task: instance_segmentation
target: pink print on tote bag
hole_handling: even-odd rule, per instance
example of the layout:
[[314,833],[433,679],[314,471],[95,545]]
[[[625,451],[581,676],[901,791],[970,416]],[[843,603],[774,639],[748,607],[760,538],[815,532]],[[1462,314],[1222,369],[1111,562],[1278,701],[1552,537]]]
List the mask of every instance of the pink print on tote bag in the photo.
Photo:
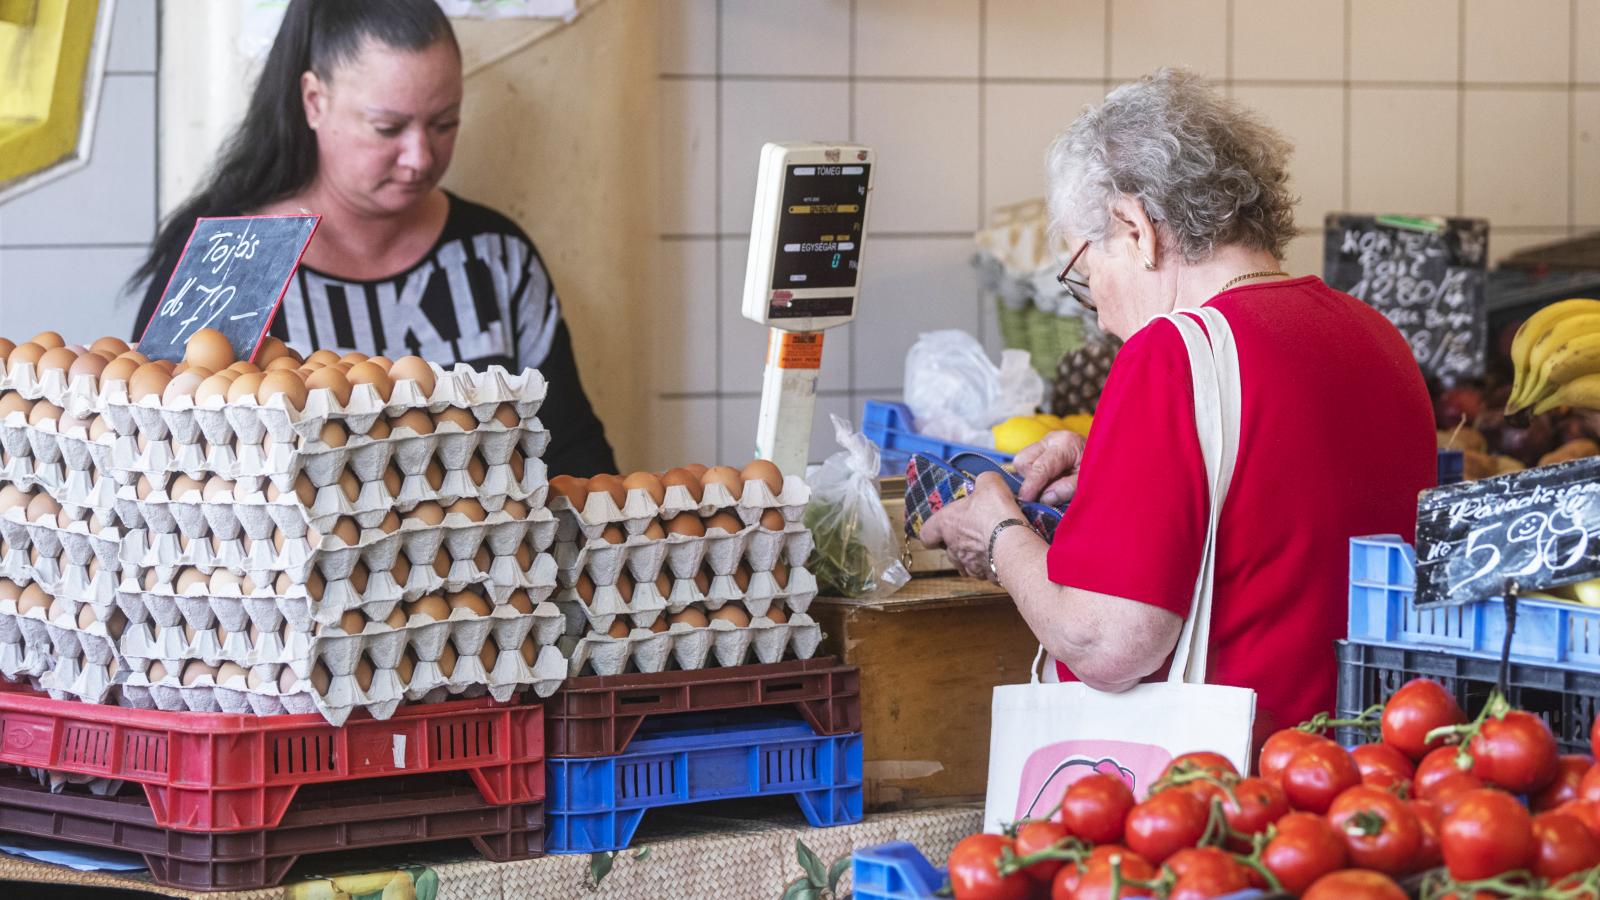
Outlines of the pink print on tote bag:
[[1032,817],[1043,817],[1056,807],[1065,791],[1072,783],[1091,774],[1100,773],[1119,775],[1137,798],[1142,796],[1148,785],[1158,778],[1173,757],[1169,751],[1154,745],[1120,741],[1092,739],[1063,741],[1039,748],[1030,754],[1023,765],[1014,821]]

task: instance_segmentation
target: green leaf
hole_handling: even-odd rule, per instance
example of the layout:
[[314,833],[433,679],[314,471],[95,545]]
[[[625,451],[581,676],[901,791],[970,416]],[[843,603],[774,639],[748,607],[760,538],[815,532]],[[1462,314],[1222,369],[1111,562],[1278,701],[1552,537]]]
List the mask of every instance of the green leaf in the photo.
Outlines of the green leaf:
[[821,860],[800,839],[796,839],[796,853],[800,865],[807,875],[810,885],[816,888],[826,887],[826,869]]
[[635,860],[642,861],[649,859],[652,853],[652,847],[646,846],[641,848],[632,855]]
[[415,892],[417,900],[436,900],[439,889],[439,876],[433,868],[427,868],[414,877],[415,885]]
[[817,890],[804,879],[797,879],[788,885],[780,900],[818,900]]
[[849,855],[835,861],[829,869],[828,873],[827,886],[830,891],[837,891],[839,882],[843,874],[850,869],[853,860]]
[[597,852],[591,854],[590,866],[592,880],[597,888],[601,882],[612,869],[614,865],[615,854],[610,852]]

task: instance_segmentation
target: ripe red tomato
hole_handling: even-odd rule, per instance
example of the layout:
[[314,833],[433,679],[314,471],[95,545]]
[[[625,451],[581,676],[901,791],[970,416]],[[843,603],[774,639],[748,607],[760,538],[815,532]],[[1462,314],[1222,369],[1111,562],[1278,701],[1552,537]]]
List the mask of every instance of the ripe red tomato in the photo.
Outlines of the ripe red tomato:
[[1300,750],[1314,743],[1334,743],[1323,736],[1291,728],[1278,731],[1269,736],[1262,746],[1258,759],[1258,774],[1263,778],[1281,782],[1280,774],[1292,756]]
[[1530,808],[1536,812],[1551,810],[1579,798],[1582,779],[1593,765],[1593,758],[1584,754],[1561,755],[1558,760],[1556,776],[1541,790],[1529,797]]
[[1097,773],[1085,777],[1072,784],[1067,790],[1062,801],[1061,819],[1071,833],[1093,844],[1117,843],[1122,840],[1125,818],[1136,802],[1131,790],[1119,776],[1105,773]]
[[1082,869],[1076,864],[1062,866],[1052,882],[1050,896],[1051,900],[1074,900],[1074,894],[1081,881]]
[[1209,814],[1209,808],[1194,794],[1184,791],[1168,790],[1156,794],[1133,808],[1128,814],[1125,825],[1125,837],[1127,846],[1148,861],[1157,865],[1182,848],[1194,846],[1204,834]]
[[1298,894],[1320,877],[1343,867],[1348,859],[1345,842],[1336,830],[1321,816],[1303,812],[1291,812],[1277,822],[1278,834],[1265,846],[1261,862],[1279,881],[1287,892]]
[[1391,878],[1376,872],[1360,869],[1349,869],[1331,873],[1320,878],[1302,895],[1302,900],[1404,900],[1408,896]]
[[1467,794],[1453,811],[1446,814],[1441,825],[1441,848],[1450,876],[1461,881],[1488,878],[1511,870],[1525,868],[1533,857],[1534,843],[1530,816],[1525,807],[1509,794],[1499,790],[1481,789]]
[[1558,879],[1572,873],[1600,865],[1600,842],[1577,817],[1559,812],[1543,812],[1531,818],[1535,848],[1531,868],[1535,875],[1548,879]]
[[1202,770],[1214,775],[1239,775],[1238,770],[1230,760],[1221,754],[1209,751],[1193,751],[1176,756],[1163,771],[1163,777],[1179,771],[1191,771]]
[[1243,834],[1253,835],[1264,831],[1272,824],[1289,812],[1289,805],[1285,792],[1277,782],[1258,777],[1241,779],[1234,787],[1234,795],[1237,801],[1224,795],[1222,799],[1222,808],[1226,820],[1232,829]]
[[1417,796],[1427,798],[1436,784],[1445,778],[1460,774],[1474,772],[1471,767],[1463,769],[1458,762],[1458,748],[1450,745],[1430,751],[1417,766],[1413,779],[1413,786]]
[[1467,795],[1485,788],[1485,783],[1474,775],[1458,773],[1435,783],[1431,790],[1421,798],[1433,803],[1440,809],[1442,815],[1449,816]]
[[1596,837],[1600,839],[1600,802],[1588,801],[1580,799],[1561,806],[1556,811],[1578,818]]
[[1328,810],[1327,819],[1340,832],[1346,843],[1350,860],[1354,865],[1392,875],[1404,874],[1412,868],[1421,840],[1421,830],[1415,814],[1403,800],[1383,790],[1359,784],[1341,793]]
[[[1027,856],[1054,846],[1068,836],[1066,827],[1055,821],[1027,821],[1018,828],[1015,843],[1015,851],[1018,856]],[[1037,882],[1050,883],[1064,860],[1050,859],[1033,863],[1023,870]]]
[[1517,794],[1537,792],[1557,775],[1559,750],[1550,728],[1540,717],[1524,711],[1512,710],[1502,718],[1490,717],[1483,722],[1481,732],[1472,738],[1468,748],[1475,759],[1474,772],[1491,784]]
[[999,875],[997,864],[1003,849],[1010,848],[1015,852],[1014,841],[1002,835],[980,833],[963,838],[953,849],[948,860],[948,876],[957,900],[1027,900],[1033,894],[1034,881],[1026,874],[1020,871],[1004,877]]
[[1437,682],[1419,678],[1405,684],[1390,697],[1384,708],[1380,722],[1383,741],[1415,760],[1421,760],[1428,751],[1440,745],[1439,741],[1428,741],[1426,737],[1429,732],[1441,726],[1463,724],[1468,720],[1454,697]]
[[1414,777],[1416,769],[1415,763],[1403,753],[1390,745],[1382,743],[1374,743],[1359,746],[1349,751],[1365,783],[1375,774],[1384,773],[1390,775],[1394,781],[1404,780],[1408,781]]
[[1590,767],[1580,781],[1578,792],[1580,799],[1587,801],[1595,801],[1600,802],[1600,763]]
[[1409,805],[1419,824],[1420,840],[1412,871],[1417,872],[1442,866],[1443,859],[1440,844],[1440,831],[1442,824],[1443,813],[1438,806],[1428,801],[1414,799]]
[[[1127,853],[1089,861],[1072,896],[1074,900],[1113,900],[1117,897],[1136,896],[1147,892],[1124,887],[1115,896],[1112,891],[1112,880],[1114,867],[1120,867],[1120,880],[1125,883],[1129,881],[1149,882],[1157,877],[1157,871],[1149,862],[1136,853]],[[1181,792],[1164,792],[1169,795],[1190,796]]]
[[1250,870],[1226,852],[1214,847],[1180,849],[1166,863],[1176,878],[1167,900],[1203,900],[1246,889],[1251,886]]
[[1348,752],[1330,741],[1305,747],[1293,756],[1282,772],[1282,783],[1291,807],[1320,814],[1325,813],[1336,797],[1346,789],[1360,784],[1361,778],[1359,770]]

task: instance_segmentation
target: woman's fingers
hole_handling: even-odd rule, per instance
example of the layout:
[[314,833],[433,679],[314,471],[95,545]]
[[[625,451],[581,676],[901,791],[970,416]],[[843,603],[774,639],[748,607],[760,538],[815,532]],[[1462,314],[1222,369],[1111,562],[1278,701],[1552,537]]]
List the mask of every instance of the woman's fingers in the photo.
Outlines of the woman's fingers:
[[1078,477],[1076,472],[1058,479],[1046,486],[1041,493],[1039,501],[1048,506],[1059,506],[1070,500],[1075,493]]

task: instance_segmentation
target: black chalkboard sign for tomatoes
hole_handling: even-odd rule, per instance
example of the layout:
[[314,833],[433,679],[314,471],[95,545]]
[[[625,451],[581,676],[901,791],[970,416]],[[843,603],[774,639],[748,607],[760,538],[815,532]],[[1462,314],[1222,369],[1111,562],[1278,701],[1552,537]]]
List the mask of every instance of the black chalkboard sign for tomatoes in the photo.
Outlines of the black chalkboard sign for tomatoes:
[[237,360],[252,360],[321,217],[313,215],[199,218],[155,311],[139,341],[138,350],[151,359],[181,360],[188,338],[201,328],[215,328],[227,337]]
[[1592,457],[1424,491],[1418,504],[1416,606],[1450,606],[1503,595],[1508,581],[1514,581],[1520,591],[1542,590],[1600,577],[1600,457]]

